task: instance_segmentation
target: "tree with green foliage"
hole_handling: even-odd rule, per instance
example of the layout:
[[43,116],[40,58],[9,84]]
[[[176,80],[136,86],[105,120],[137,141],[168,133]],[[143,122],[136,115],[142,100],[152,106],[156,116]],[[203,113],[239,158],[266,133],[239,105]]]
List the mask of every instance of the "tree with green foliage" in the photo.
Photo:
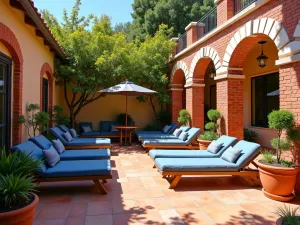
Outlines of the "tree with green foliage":
[[132,5],[133,11],[132,16],[133,18],[131,36],[138,37],[143,41],[147,34],[153,36],[156,32],[161,24],[165,24],[169,27],[174,29],[172,34],[175,36],[179,36],[185,32],[185,28],[189,23],[193,21],[197,21],[203,16],[210,10],[214,7],[214,0],[135,0]]
[[60,125],[64,125],[68,126],[70,122],[70,121],[69,117],[64,115],[63,112],[64,112],[64,108],[62,106],[56,105],[54,106],[53,107],[52,121],[56,126]]

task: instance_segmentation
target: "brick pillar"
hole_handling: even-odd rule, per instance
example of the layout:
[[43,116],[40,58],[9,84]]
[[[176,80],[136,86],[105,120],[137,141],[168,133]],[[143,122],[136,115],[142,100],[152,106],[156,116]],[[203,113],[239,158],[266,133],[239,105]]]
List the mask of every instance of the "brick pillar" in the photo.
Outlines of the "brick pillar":
[[224,23],[228,20],[234,16],[234,4],[235,0],[215,0],[215,4],[217,5],[217,26],[219,26]]
[[240,75],[226,75],[225,78],[219,79],[216,76],[217,84],[217,109],[221,112],[222,116],[221,123],[221,133],[227,135],[233,136],[238,138],[239,140],[243,140],[244,136],[243,130],[244,126],[243,115],[243,85],[244,81],[243,80],[244,76]]
[[205,85],[203,84],[189,84],[191,85],[186,85],[186,108],[189,112],[191,115],[191,126],[200,128],[204,131],[204,89]]
[[177,45],[173,48],[172,52],[171,57],[174,57],[177,53],[177,49],[178,41],[179,38],[174,37],[169,40],[176,43],[177,43]]
[[171,88],[170,91],[171,102],[171,106],[172,122],[178,122],[178,118],[179,112],[182,108],[183,110],[183,89],[181,88]]
[[187,47],[191,45],[192,44],[197,41],[197,22],[191,22],[185,29],[187,33]]
[[205,26],[205,24],[203,23],[198,23],[197,28],[197,39],[199,39],[204,36]]

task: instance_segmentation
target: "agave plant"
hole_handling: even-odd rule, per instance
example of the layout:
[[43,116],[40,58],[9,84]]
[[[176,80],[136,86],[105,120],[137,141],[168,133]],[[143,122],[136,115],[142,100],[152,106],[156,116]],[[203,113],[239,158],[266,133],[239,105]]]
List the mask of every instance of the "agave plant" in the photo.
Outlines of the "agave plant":
[[278,207],[275,213],[277,215],[282,218],[282,225],[300,225],[300,221],[299,212],[300,207],[292,208],[285,205],[282,207]]

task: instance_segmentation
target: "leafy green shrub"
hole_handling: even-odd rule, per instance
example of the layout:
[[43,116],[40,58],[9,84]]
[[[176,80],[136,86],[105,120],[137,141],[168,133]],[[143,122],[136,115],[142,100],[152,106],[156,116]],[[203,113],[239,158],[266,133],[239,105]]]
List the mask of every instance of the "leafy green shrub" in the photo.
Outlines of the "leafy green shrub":
[[252,142],[256,142],[257,136],[258,136],[256,132],[247,128],[244,128],[244,140],[247,141]]
[[[125,126],[126,124],[126,113],[121,113],[117,115],[116,120],[119,125],[121,125]],[[132,118],[128,113],[127,118],[127,125],[129,125],[133,123],[133,119]]]
[[274,162],[273,153],[269,150],[265,150],[263,151],[262,152],[262,153],[264,161],[270,164],[272,164]]
[[178,120],[178,122],[184,125],[186,125],[190,122],[191,118],[190,114],[186,109],[182,109],[181,111],[180,109]]
[[69,126],[70,124],[70,118],[67,116],[63,115],[64,108],[62,106],[56,105],[53,107],[52,123],[56,125],[56,126],[60,125],[64,125]]
[[30,105],[26,109],[29,115],[27,118],[23,115],[19,115],[19,123],[24,125],[27,128],[28,134],[31,138],[30,129],[31,127],[33,130],[33,136],[36,136],[36,131],[42,131],[40,132],[46,131],[49,120],[49,114],[45,112],[39,111],[38,113],[38,110],[40,110],[40,106],[37,104],[28,104]]
[[220,111],[212,109],[207,112],[208,119],[209,117],[210,122],[206,123],[205,127],[206,131],[201,135],[199,137],[200,140],[204,140],[211,141],[216,140],[218,137],[217,131],[219,127],[219,126],[217,123],[218,119],[222,118],[221,117]]
[[300,207],[293,208],[289,206],[285,205],[282,207],[278,207],[275,213],[280,217],[282,218],[282,225],[298,225],[300,224],[300,220],[299,211]]
[[285,110],[278,110],[271,112],[268,116],[269,124],[269,128],[278,130],[277,131],[277,138],[272,139],[271,142],[272,147],[276,149],[276,155],[277,163],[280,163],[281,159],[282,150],[288,150],[291,146],[291,142],[287,139],[281,139],[282,133],[284,130],[288,131],[294,129],[295,123],[294,119],[294,115],[289,111]]

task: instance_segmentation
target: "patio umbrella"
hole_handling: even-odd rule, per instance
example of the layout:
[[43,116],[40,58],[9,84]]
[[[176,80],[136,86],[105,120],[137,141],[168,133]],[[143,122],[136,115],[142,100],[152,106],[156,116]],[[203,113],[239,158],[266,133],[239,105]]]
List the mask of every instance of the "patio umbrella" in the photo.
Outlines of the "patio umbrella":
[[128,96],[150,95],[155,93],[157,92],[140,86],[135,84],[132,82],[126,80],[126,81],[112,87],[100,91],[98,92],[112,95],[125,95],[126,97],[126,122],[125,124],[127,127],[128,123],[127,125],[128,103],[127,105],[128,100]]

